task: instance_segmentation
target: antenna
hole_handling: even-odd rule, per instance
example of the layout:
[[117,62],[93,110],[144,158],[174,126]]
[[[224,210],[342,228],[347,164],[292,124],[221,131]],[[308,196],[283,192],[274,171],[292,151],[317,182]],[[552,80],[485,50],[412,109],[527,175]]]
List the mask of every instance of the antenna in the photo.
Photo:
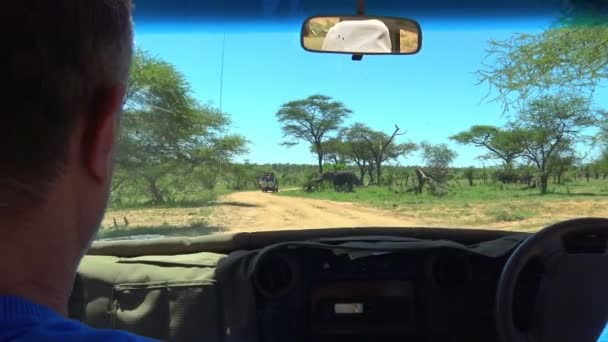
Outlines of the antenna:
[[[224,68],[225,47],[226,37],[226,33],[224,32],[223,34],[222,45],[220,75],[220,88],[219,105],[219,109],[220,115],[223,115],[223,90]],[[219,168],[218,172],[220,177],[222,177],[222,159],[220,155],[219,162]],[[220,134],[221,136],[221,131]]]
[[224,70],[224,61],[225,51],[226,33],[224,32],[223,36],[222,45],[221,60],[220,81],[220,90],[219,105],[220,113],[222,113],[223,92],[223,88]]

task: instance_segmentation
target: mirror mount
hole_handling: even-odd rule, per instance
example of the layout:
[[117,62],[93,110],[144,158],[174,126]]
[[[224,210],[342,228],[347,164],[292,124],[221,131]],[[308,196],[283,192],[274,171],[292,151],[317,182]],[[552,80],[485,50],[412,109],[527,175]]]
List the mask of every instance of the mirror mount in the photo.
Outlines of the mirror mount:
[[[357,6],[357,15],[360,16],[364,16],[365,14],[365,0],[356,0],[358,1]],[[363,55],[361,54],[354,54],[351,56],[351,60],[354,61],[361,61],[363,57]]]
[[366,15],[365,14],[365,0],[358,0],[357,9],[357,15],[362,16]]

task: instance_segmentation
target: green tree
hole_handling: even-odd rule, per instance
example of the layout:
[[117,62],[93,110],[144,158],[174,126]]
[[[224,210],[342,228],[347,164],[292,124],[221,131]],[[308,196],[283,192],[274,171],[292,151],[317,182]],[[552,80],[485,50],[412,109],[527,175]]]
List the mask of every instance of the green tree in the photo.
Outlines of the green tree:
[[[322,149],[324,152],[324,162],[333,165],[334,171],[342,169],[345,167],[347,161],[346,148],[347,148],[344,142],[338,137],[333,138],[329,139],[322,143]],[[316,152],[315,148],[311,145],[311,152],[315,153]]]
[[434,179],[442,183],[448,181],[450,170],[450,166],[458,154],[452,150],[445,144],[432,144],[427,142],[421,143],[422,157],[425,163],[426,172],[432,175]]
[[580,94],[591,95],[599,83],[608,77],[608,27],[605,23],[591,24],[574,23],[570,21],[562,22],[539,34],[518,34],[501,41],[494,40],[489,43],[487,60],[478,72],[479,82],[487,84],[498,92],[496,99],[502,102],[507,110],[513,104],[523,104],[528,100],[561,89],[566,89]]
[[608,151],[608,111],[606,110],[602,110],[598,112],[598,115],[599,131],[598,136],[599,140],[603,147],[604,151]]
[[469,186],[473,186],[474,184],[475,173],[475,169],[472,167],[470,167],[464,170],[464,175],[467,180],[468,180]]
[[523,147],[520,142],[517,132],[502,129],[498,127],[492,126],[477,125],[472,127],[468,130],[457,134],[450,137],[450,139],[462,144],[472,145],[476,147],[484,147],[489,152],[482,159],[497,159],[502,161],[506,167],[512,166],[515,159],[519,157],[523,151]]
[[604,166],[601,159],[598,159],[591,163],[591,170],[593,174],[594,179],[599,179],[603,172],[603,166]]
[[[365,138],[366,136],[370,136],[372,131],[369,127],[361,123],[356,123],[351,126],[343,130],[340,135],[343,137],[344,148],[344,152],[348,159],[358,166],[360,179],[363,184],[366,171],[371,169],[370,161],[374,159],[368,147],[368,143]],[[370,183],[372,180],[370,177]]]
[[292,101],[283,104],[276,114],[276,116],[281,126],[284,138],[290,139],[283,142],[284,145],[291,146],[296,144],[302,140],[307,141],[312,147],[317,155],[319,173],[323,173],[323,163],[324,157],[323,142],[330,138],[330,133],[338,131],[343,121],[353,112],[342,103],[337,101],[333,101],[330,97],[322,95],[313,95],[305,99]]
[[376,179],[379,184],[382,180],[382,164],[387,161],[396,159],[402,156],[406,156],[417,149],[417,145],[411,142],[405,143],[398,143],[394,140],[399,136],[406,134],[406,132],[400,132],[400,128],[395,124],[395,129],[391,135],[381,131],[376,131],[366,127],[367,126],[358,126],[359,131],[358,134],[361,134],[361,138],[367,143],[365,145],[373,164],[376,174]]
[[587,184],[588,183],[591,175],[591,168],[589,164],[587,164],[584,169],[584,173],[586,180]]
[[259,178],[260,172],[251,167],[251,165],[233,163],[228,166],[229,172],[226,177],[229,182],[229,187],[234,190],[243,190],[255,187]]
[[[172,65],[139,49],[134,56],[124,109],[116,156],[117,168],[125,171],[117,173],[132,181],[137,178],[147,185],[149,195],[153,203],[160,204],[165,203],[174,191],[188,188],[183,184],[188,178],[205,164],[214,165],[222,160],[228,161],[235,156],[246,151],[244,137],[224,133],[231,123],[228,116],[209,106],[200,105],[192,96],[190,86],[184,76]],[[117,182],[125,181],[118,177]]]
[[539,176],[541,194],[547,193],[548,179],[563,157],[573,150],[573,145],[583,138],[582,131],[586,128],[597,123],[590,107],[589,99],[577,95],[563,94],[561,95],[549,95],[530,101],[518,115],[516,121],[510,125],[520,132],[524,149],[523,157],[530,161],[536,166]]
[[563,184],[564,179],[563,178],[566,173],[571,167],[575,165],[577,159],[573,151],[567,151],[562,153],[553,160],[551,162],[554,166],[553,170],[554,182],[558,184]]
[[428,183],[431,187],[431,192],[435,195],[440,196],[447,193],[447,182],[450,177],[450,167],[457,155],[457,153],[449,148],[446,144],[433,144],[426,142],[421,143],[422,157],[425,163],[425,171],[432,181]]
[[601,170],[603,179],[606,179],[608,176],[608,149],[605,149],[602,153],[600,157],[598,158],[597,163],[600,170]]
[[532,187],[535,183],[534,183],[536,167],[529,162],[531,161],[525,160],[527,162],[524,164],[519,165],[517,169],[516,170],[518,176],[518,180],[522,183],[526,184],[528,187]]

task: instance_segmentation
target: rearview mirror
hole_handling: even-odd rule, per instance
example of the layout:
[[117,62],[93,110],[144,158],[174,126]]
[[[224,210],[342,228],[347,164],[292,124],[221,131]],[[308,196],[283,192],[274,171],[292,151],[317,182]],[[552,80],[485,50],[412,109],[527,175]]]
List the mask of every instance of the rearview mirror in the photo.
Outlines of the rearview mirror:
[[301,42],[304,49],[309,51],[331,53],[344,53],[360,55],[373,54],[415,54],[420,51],[422,38],[420,25],[416,21],[402,18],[373,16],[337,16],[333,17],[311,17],[304,22],[301,33]]

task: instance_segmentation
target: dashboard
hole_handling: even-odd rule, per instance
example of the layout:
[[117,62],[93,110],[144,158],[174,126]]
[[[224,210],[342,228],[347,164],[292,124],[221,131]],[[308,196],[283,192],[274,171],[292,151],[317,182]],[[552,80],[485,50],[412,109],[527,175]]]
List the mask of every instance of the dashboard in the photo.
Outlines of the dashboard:
[[262,341],[469,341],[495,341],[496,337],[494,314],[494,299],[500,273],[508,255],[492,258],[447,248],[418,251],[407,251],[358,255],[336,253],[331,250],[304,248],[273,251],[263,256],[253,276],[257,307],[258,327]]
[[449,342],[528,341],[547,342],[596,341],[605,329],[608,315],[608,273],[599,271],[608,268],[608,219],[582,218],[557,223],[531,235],[478,230],[464,231],[429,228],[412,228],[399,235],[399,228],[353,229],[256,233],[195,239],[168,239],[98,243],[81,262],[70,301],[70,316],[94,327],[126,330],[156,339],[174,341],[433,341]]

